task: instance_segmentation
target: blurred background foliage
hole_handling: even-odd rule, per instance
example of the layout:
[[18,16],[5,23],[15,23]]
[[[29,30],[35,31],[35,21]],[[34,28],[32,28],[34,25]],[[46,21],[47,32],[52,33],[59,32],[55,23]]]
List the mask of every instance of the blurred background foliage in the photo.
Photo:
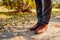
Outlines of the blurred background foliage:
[[[30,8],[31,10],[31,8],[34,9],[36,8],[35,1],[33,0],[1,0],[0,2],[0,6],[4,6],[9,9],[19,10],[19,11]],[[60,7],[60,1],[58,0],[52,0],[52,7],[55,8],[59,9]]]
[[22,10],[26,11],[24,10],[30,10],[31,8],[35,8],[35,4],[34,0],[1,0],[0,2],[0,6],[4,6],[10,10],[11,9],[13,9],[19,11],[24,11]]

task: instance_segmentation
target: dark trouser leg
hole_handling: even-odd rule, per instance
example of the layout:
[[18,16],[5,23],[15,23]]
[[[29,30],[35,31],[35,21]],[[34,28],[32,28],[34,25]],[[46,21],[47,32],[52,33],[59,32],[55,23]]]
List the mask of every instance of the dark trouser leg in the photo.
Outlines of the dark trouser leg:
[[[38,20],[39,25],[48,24],[51,14],[51,10],[52,6],[51,4],[51,0],[43,0],[44,2],[43,1],[44,4],[42,9],[42,0],[35,0],[36,4],[36,8]],[[43,12],[42,13],[42,11],[43,11]]]
[[51,12],[52,7],[51,0],[44,0],[44,8],[42,14],[43,20],[42,21],[43,23],[41,24],[48,24],[49,20],[50,20]]
[[40,0],[35,0],[36,5],[36,9],[38,21],[38,24],[40,24],[42,20],[42,1]]

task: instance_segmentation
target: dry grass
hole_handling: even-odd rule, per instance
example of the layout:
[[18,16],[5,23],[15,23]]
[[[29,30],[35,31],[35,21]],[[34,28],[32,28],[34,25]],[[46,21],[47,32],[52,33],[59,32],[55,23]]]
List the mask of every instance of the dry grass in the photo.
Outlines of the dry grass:
[[52,11],[52,15],[53,17],[58,16],[60,15],[60,9],[57,9],[53,8]]
[[[0,26],[3,27],[1,26],[5,27],[10,26],[15,26],[22,27],[22,26],[26,21],[26,23],[31,22],[31,20],[35,21],[37,17],[36,14],[37,13],[28,13],[28,12],[16,14],[9,15],[9,12],[8,14],[3,12],[0,12]],[[52,16],[54,17],[60,15],[60,9],[52,9]],[[56,24],[55,26],[57,26]],[[34,22],[33,21],[33,23],[34,23]],[[28,24],[27,23],[27,25],[28,25]],[[59,24],[59,26],[60,26],[60,25]]]

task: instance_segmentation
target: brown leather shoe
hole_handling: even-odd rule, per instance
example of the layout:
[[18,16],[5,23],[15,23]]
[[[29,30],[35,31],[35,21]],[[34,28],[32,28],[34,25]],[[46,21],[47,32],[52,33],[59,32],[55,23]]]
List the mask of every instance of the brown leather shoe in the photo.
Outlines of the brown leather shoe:
[[39,26],[37,22],[37,24],[29,29],[32,31],[36,30]]
[[49,25],[45,24],[40,26],[35,30],[35,34],[40,34],[46,31],[48,27],[48,26]]

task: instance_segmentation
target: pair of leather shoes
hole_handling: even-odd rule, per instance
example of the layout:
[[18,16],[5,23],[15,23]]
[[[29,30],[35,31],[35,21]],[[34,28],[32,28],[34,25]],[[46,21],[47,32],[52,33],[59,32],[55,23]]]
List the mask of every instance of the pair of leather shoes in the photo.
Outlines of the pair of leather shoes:
[[48,26],[49,25],[45,24],[40,26],[35,30],[35,34],[40,34],[46,31],[48,27]]
[[40,34],[46,31],[48,27],[48,25],[47,24],[39,25],[37,24],[33,27],[29,29],[35,32],[35,34]]

